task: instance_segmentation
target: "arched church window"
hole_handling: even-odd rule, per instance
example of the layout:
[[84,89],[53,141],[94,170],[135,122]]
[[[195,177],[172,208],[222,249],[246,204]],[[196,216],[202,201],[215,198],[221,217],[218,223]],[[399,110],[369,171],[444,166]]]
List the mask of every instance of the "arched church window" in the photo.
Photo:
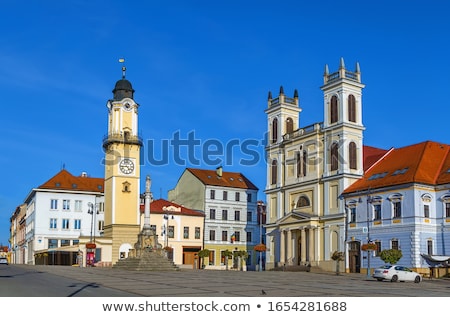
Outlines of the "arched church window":
[[357,152],[356,145],[354,142],[350,142],[349,145],[349,164],[351,169],[357,169]]
[[277,184],[277,160],[273,160],[272,162],[271,171],[271,184],[273,185]]
[[293,122],[292,117],[291,119],[290,117],[286,119],[286,133],[290,133],[293,132]]
[[308,198],[309,197],[304,196],[302,196],[298,199],[297,203],[297,206],[296,207],[298,208],[310,206],[310,202]]
[[349,95],[348,100],[348,120],[351,122],[356,122],[356,100],[354,96],[355,95]]
[[330,109],[330,123],[336,123],[338,120],[338,100],[336,96],[332,96],[331,100]]
[[276,143],[278,139],[278,119],[276,118],[274,118],[272,122],[272,143]]
[[338,143],[333,143],[333,146],[332,144],[330,152],[331,166],[331,171],[334,171],[338,169]]

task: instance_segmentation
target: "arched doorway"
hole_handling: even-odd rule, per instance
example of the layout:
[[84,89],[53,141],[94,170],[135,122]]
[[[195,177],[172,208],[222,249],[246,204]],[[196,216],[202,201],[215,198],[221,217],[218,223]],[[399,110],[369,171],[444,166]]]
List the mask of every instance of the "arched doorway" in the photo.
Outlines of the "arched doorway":
[[361,257],[360,248],[361,246],[359,241],[354,241],[349,243],[349,269],[350,273],[360,273],[361,261]]

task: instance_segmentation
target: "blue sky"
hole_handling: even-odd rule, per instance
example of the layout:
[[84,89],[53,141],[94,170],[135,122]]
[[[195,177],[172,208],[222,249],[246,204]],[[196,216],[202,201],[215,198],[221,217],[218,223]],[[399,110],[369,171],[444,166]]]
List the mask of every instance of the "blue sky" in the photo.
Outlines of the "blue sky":
[[[121,78],[120,57],[126,58],[127,76],[135,90],[135,100],[140,104],[139,129],[143,139],[153,141],[157,159],[164,140],[172,140],[176,135],[185,140],[192,134],[201,144],[194,149],[198,164],[179,164],[170,156],[167,164],[151,164],[147,158],[141,169],[142,180],[151,175],[153,196],[165,198],[186,167],[215,168],[218,164],[206,164],[201,155],[203,144],[239,144],[256,139],[260,146],[252,146],[251,154],[259,153],[259,159],[250,166],[243,166],[240,161],[250,157],[233,146],[232,156],[215,155],[214,159],[223,160],[224,171],[243,172],[260,190],[260,199],[264,199],[266,173],[262,141],[266,128],[267,94],[277,95],[281,84],[289,97],[298,89],[302,111],[300,119],[301,126],[323,121],[323,95],[320,89],[325,63],[332,72],[336,71],[342,56],[351,71],[359,61],[364,85],[363,102],[364,144],[386,149],[404,146],[429,140],[450,144],[448,133],[449,108],[447,94],[450,84],[449,2],[444,0],[430,1],[264,1],[218,1],[50,1],[9,1],[2,4],[0,64],[1,124],[5,134],[0,140],[2,175],[0,186],[0,244],[6,244],[9,236],[9,218],[33,187],[38,187],[64,167],[76,176],[85,171],[92,177],[104,176],[102,140],[107,128],[106,101],[111,98],[115,82]],[[179,156],[187,159],[189,154],[184,147]],[[148,157],[149,145],[143,150]]]

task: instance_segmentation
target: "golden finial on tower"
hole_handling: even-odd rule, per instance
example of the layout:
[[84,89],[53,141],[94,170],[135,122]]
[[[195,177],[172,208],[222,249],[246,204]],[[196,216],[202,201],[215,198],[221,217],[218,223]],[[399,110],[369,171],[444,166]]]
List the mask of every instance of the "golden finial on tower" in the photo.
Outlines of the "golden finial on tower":
[[119,63],[122,63],[123,64],[122,69],[122,77],[124,80],[126,73],[126,68],[124,62],[125,64],[125,59],[123,58],[119,58]]

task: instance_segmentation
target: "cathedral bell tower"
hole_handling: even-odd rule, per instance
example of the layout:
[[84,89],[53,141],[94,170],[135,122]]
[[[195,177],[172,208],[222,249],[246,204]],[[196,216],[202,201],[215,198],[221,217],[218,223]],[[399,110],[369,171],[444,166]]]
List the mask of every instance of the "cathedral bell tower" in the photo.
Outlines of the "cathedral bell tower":
[[130,249],[132,249],[140,228],[139,224],[140,214],[140,149],[142,145],[142,140],[138,134],[138,105],[133,98],[134,90],[131,84],[125,77],[126,68],[122,66],[122,78],[116,82],[113,92],[113,99],[107,101],[108,117],[108,131],[103,141],[103,147],[105,154],[105,217],[104,234],[106,239],[111,239],[112,245],[112,264],[116,263],[118,259],[127,257]]

